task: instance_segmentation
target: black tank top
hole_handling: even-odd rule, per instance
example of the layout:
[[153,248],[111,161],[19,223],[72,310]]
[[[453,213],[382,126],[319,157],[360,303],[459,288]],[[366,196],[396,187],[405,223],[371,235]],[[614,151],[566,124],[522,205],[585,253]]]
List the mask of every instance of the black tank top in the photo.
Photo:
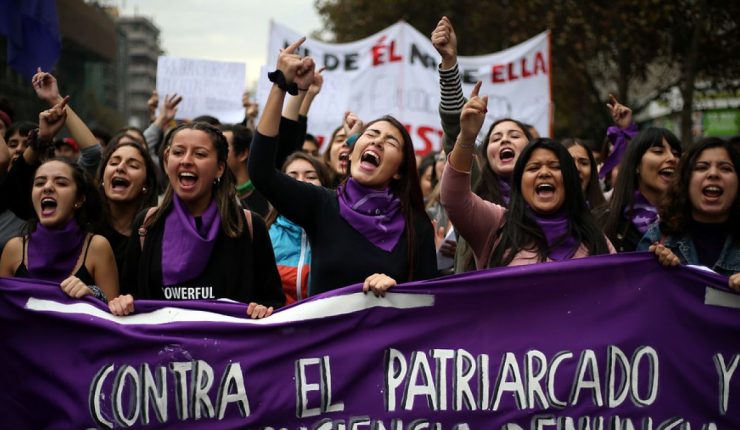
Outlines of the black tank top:
[[[93,278],[86,267],[86,259],[92,238],[90,233],[86,239],[86,245],[84,249],[84,253],[82,263],[76,273],[73,275],[79,279],[87,285],[95,285],[95,282]],[[22,261],[15,272],[15,277],[24,278],[30,278],[26,264],[26,251],[27,239],[25,236],[22,241]]]

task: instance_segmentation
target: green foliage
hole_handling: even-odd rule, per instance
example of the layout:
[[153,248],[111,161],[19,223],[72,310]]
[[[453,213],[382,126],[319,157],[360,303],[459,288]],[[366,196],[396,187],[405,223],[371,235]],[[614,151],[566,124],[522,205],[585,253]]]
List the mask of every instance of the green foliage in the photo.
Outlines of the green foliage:
[[426,1],[420,0],[316,0],[315,5],[333,42],[346,42],[366,37],[400,20],[406,21],[424,34],[430,34],[441,16],[450,17],[457,33],[460,55],[479,55],[497,51],[521,42],[547,29],[552,31],[553,90],[556,137],[575,136],[600,140],[611,120],[604,105],[609,92],[616,94],[619,100],[635,108],[635,114],[678,84],[685,99],[690,100],[697,82],[708,82],[719,89],[738,84],[740,74],[740,3],[712,0],[614,0],[609,2],[564,0],[495,0],[491,1],[449,0]]

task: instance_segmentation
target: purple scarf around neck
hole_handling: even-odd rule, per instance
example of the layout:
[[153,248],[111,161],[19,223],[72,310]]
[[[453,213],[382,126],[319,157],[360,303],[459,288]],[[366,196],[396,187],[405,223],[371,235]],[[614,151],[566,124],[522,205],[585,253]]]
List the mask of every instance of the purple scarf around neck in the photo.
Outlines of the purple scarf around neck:
[[30,278],[40,279],[55,282],[60,282],[71,276],[81,252],[87,233],[80,228],[73,217],[62,228],[56,229],[47,228],[38,221],[35,231],[30,234],[27,251],[28,256],[27,269]]
[[163,285],[171,285],[191,280],[202,274],[210,258],[221,223],[219,212],[215,200],[211,200],[211,202],[201,217],[203,223],[197,228],[195,218],[189,213],[180,199],[174,193],[172,209],[165,219],[161,258]]
[[508,179],[503,178],[499,178],[499,188],[501,195],[502,200],[504,204],[503,206],[508,207],[510,203],[511,189],[511,185]]
[[337,189],[340,215],[356,230],[377,247],[387,252],[391,252],[398,242],[403,232],[405,225],[400,199],[391,192],[389,188],[378,190],[362,186],[350,177],[346,182]]
[[607,137],[613,145],[613,149],[604,162],[599,172],[599,179],[604,179],[615,167],[619,165],[630,141],[637,135],[638,131],[637,126],[633,123],[626,128],[622,129],[616,126],[609,127],[607,131]]
[[539,214],[530,208],[527,208],[530,216],[535,220],[542,230],[545,235],[550,251],[548,257],[555,261],[559,261],[571,259],[581,244],[575,237],[569,234],[569,220],[565,211],[562,209],[555,213],[546,215]]
[[644,235],[652,224],[658,220],[658,209],[646,199],[639,190],[635,190],[634,197],[631,213],[628,207],[625,207],[623,213],[626,219],[630,220],[637,230]]

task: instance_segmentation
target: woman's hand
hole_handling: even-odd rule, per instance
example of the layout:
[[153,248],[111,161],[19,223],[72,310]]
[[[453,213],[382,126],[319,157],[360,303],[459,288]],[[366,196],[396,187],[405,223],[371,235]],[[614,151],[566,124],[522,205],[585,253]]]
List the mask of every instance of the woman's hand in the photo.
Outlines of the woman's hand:
[[730,276],[729,281],[729,288],[730,288],[738,292],[740,292],[740,272],[739,272]]
[[609,102],[606,104],[610,111],[614,124],[623,129],[627,128],[631,125],[633,121],[632,112],[630,108],[624,105],[620,104],[617,100],[614,95],[610,94],[609,97]]
[[260,319],[268,317],[273,314],[274,308],[272,307],[267,307],[263,305],[254,302],[250,302],[248,306],[247,311],[247,316],[249,316],[253,319]]
[[61,101],[62,97],[60,95],[56,78],[49,73],[45,72],[39,67],[36,74],[32,78],[32,85],[39,99],[45,101],[49,106],[53,106]]
[[70,276],[61,282],[60,285],[61,288],[69,297],[77,299],[81,298],[87,295],[93,295],[92,290],[83,282],[78,278],[74,276]]
[[432,44],[442,57],[442,69],[449,69],[455,65],[457,61],[457,39],[452,25],[449,19],[445,16],[443,16],[432,33],[431,38]]
[[310,68],[311,79],[307,83],[303,82],[306,86],[300,88],[304,88],[313,80],[313,70],[315,66],[312,59],[308,57],[302,57],[295,52],[307,38],[302,37],[285,48],[281,50],[278,57],[276,68],[282,72],[288,84],[293,83],[297,77],[301,77],[309,73]]
[[474,141],[484,123],[487,110],[488,96],[479,97],[479,91],[483,82],[478,81],[471,92],[469,101],[464,105],[461,113],[460,124],[461,127],[460,136],[464,141]]
[[61,129],[64,125],[67,117],[66,106],[69,100],[69,96],[67,96],[58,103],[48,110],[42,111],[39,115],[39,138],[45,141],[51,141]]
[[315,96],[319,94],[323,85],[323,78],[322,74],[327,67],[322,67],[322,68],[314,72],[313,76],[313,80],[308,88],[308,95]]
[[113,299],[108,302],[109,309],[112,314],[118,316],[123,316],[128,315],[134,312],[134,298],[130,295],[121,295]]
[[678,257],[668,248],[661,244],[655,243],[648,248],[649,251],[654,253],[657,257],[660,264],[667,267],[680,265],[680,261]]
[[363,292],[366,293],[369,291],[372,291],[376,297],[380,297],[385,296],[385,292],[391,287],[397,285],[396,281],[392,278],[384,274],[378,273],[368,276],[364,282],[363,288]]
[[183,100],[182,96],[175,94],[169,95],[169,94],[165,96],[163,105],[156,120],[158,126],[163,129],[168,124],[175,118],[177,111],[178,105]]
[[359,134],[365,126],[358,116],[351,112],[346,112],[344,118],[343,124],[343,128],[347,138],[355,134]]

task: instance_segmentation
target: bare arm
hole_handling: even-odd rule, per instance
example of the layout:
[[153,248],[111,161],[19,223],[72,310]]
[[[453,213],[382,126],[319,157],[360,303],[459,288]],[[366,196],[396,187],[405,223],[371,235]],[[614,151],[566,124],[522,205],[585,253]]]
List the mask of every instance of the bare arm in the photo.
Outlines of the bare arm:
[[92,239],[90,246],[91,271],[95,283],[105,294],[109,300],[119,296],[119,291],[118,272],[113,252],[109,243],[105,237],[96,234]]

